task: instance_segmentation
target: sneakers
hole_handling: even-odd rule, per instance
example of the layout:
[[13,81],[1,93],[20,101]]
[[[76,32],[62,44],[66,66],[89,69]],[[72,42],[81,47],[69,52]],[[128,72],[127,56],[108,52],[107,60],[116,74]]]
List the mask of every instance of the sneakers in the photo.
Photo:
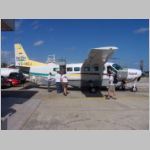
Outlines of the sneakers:
[[110,100],[111,99],[116,100],[118,98],[114,97],[111,97],[113,96],[109,97],[107,95],[106,100]]
[[106,100],[110,100],[110,97],[106,97]]

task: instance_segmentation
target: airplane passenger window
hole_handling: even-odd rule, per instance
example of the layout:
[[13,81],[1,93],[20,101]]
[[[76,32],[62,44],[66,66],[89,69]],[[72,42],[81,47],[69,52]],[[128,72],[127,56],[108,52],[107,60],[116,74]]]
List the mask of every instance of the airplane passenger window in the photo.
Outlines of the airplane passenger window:
[[90,71],[90,67],[84,67],[84,71]]
[[117,70],[122,70],[122,67],[121,66],[117,64],[113,64],[112,66]]
[[67,70],[69,72],[73,71],[72,70],[72,67],[68,67]]
[[80,71],[80,67],[74,67],[74,71]]
[[95,66],[93,67],[94,71],[99,71],[99,67],[97,66]]

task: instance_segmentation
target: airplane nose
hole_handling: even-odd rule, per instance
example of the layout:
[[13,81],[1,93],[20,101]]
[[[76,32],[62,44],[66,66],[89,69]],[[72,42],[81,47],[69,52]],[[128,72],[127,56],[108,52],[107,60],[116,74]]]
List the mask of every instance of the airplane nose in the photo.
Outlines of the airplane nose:
[[142,75],[142,71],[138,69],[128,69],[128,79],[139,79],[139,81]]
[[141,70],[137,70],[137,76],[140,77],[142,76],[142,71]]

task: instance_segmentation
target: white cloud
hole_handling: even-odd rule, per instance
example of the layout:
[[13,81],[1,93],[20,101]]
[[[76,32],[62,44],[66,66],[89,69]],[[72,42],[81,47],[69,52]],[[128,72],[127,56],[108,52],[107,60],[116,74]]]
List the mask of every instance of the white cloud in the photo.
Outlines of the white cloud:
[[21,26],[23,22],[22,20],[16,20],[15,23],[15,29],[18,30]]
[[39,46],[45,43],[44,42],[43,40],[41,40],[34,42],[33,46],[34,45],[35,46]]
[[36,20],[34,21],[33,21],[31,25],[32,25],[32,29],[35,30],[37,30],[40,26],[38,21]]
[[135,33],[139,34],[144,33],[149,31],[149,28],[147,27],[142,27],[134,31]]

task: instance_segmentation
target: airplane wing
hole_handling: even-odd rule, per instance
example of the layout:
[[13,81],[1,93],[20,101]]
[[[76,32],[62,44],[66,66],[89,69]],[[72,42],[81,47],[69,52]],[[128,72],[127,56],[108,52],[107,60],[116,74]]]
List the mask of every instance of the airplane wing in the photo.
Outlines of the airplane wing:
[[100,48],[95,48],[91,49],[91,50],[87,59],[86,59],[84,64],[86,65],[87,64],[93,65],[95,64],[104,65],[105,61],[106,63],[107,61],[111,56],[118,48],[116,47],[98,47]]
[[97,87],[101,87],[102,81],[102,75],[104,67],[105,62],[107,62],[107,61],[111,56],[118,48],[116,47],[98,47],[100,48],[95,48],[91,49],[90,53],[89,53],[88,57],[85,61],[82,66],[81,73],[81,87],[88,87],[86,86],[95,87],[93,86]]

